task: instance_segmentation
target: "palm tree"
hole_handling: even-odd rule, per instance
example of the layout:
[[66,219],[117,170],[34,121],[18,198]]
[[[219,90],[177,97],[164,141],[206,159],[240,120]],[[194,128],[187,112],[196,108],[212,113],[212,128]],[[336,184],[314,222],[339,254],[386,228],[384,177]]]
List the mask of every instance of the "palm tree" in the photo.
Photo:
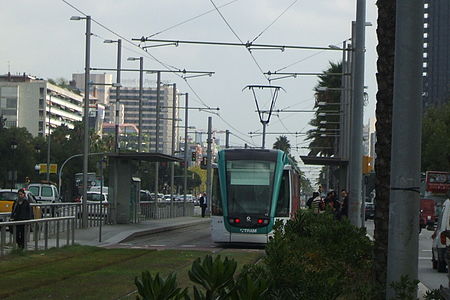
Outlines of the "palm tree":
[[[324,127],[326,131],[336,131],[339,127],[339,115],[334,115],[326,114],[322,117],[322,113],[336,110],[340,101],[340,90],[326,90],[326,88],[341,88],[341,76],[329,75],[327,73],[342,73],[342,62],[336,63],[330,62],[330,66],[327,70],[323,71],[323,74],[318,76],[319,80],[314,89],[315,91],[316,102],[314,106],[316,110],[315,117],[308,124],[315,128],[308,131],[306,139],[311,141],[309,145],[310,151],[309,156],[333,156],[335,153],[335,146],[338,139],[334,136],[321,136],[324,134],[319,130]],[[323,126],[323,121],[327,121],[325,126]],[[325,88],[325,92],[321,90]]]
[[[377,142],[375,146],[376,156],[375,166],[376,178],[376,196],[375,217],[374,221],[375,227],[374,237],[375,241],[374,250],[374,256],[375,262],[374,266],[375,280],[381,287],[386,287],[387,254],[388,246],[389,206],[390,178],[391,147],[392,125],[392,115],[394,70],[395,36],[396,0],[377,0],[378,11],[377,30],[378,43],[377,50],[378,54],[377,69],[377,82],[378,86],[376,110],[376,134]],[[378,296],[379,299],[384,299],[385,294],[383,288]]]
[[273,149],[278,149],[283,151],[287,153],[290,153],[291,147],[290,143],[286,136],[279,136],[273,145]]

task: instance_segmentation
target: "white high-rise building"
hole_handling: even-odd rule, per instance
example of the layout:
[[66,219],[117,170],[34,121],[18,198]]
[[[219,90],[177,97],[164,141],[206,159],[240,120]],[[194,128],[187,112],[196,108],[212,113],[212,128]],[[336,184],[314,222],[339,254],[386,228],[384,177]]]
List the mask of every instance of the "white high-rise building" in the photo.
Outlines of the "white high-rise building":
[[83,96],[50,83],[46,80],[33,77],[25,74],[21,75],[12,75],[9,73],[0,77],[0,113],[6,120],[5,127],[24,127],[34,136],[42,136],[47,134],[57,127],[63,125],[73,128],[74,121],[82,121],[83,107]]

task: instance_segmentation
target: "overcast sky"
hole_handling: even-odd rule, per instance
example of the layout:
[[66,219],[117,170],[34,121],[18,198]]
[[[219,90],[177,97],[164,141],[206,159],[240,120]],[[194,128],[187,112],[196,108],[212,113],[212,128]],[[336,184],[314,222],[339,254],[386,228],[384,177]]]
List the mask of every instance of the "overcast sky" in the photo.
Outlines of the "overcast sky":
[[[130,62],[125,59],[131,56],[143,56],[145,69],[165,69],[171,66],[180,69],[210,71],[215,72],[214,76],[188,79],[189,87],[183,79],[173,74],[163,73],[162,80],[167,83],[176,82],[180,92],[188,92],[190,103],[194,106],[220,107],[220,117],[202,112],[190,112],[190,125],[207,130],[207,116],[213,116],[213,127],[217,130],[229,130],[234,134],[231,138],[231,145],[243,145],[245,141],[256,146],[261,146],[261,136],[249,137],[248,132],[262,131],[252,93],[242,89],[248,85],[269,85],[261,71],[308,72],[321,72],[328,67],[329,61],[338,62],[342,56],[341,51],[287,50],[255,50],[252,57],[244,47],[185,45],[150,48],[147,53],[131,43],[131,39],[152,35],[156,39],[211,41],[231,42],[235,43],[252,41],[259,35],[254,43],[267,44],[328,47],[331,43],[340,46],[344,40],[351,36],[351,21],[355,20],[356,0],[318,0],[314,1],[298,0],[169,0],[162,1],[130,0],[125,1],[113,0],[16,0],[3,2],[0,12],[0,74],[23,72],[43,78],[71,78],[71,73],[84,73],[85,21],[70,21],[70,16],[88,14],[98,23],[92,22],[92,38],[91,67],[116,68],[116,45],[102,43],[104,39],[118,39],[117,33],[125,39],[122,59],[124,68],[138,68],[138,62]],[[271,84],[284,87],[277,100],[276,109],[312,109],[314,104],[313,90],[318,78],[310,76],[276,80]],[[376,11],[375,0],[368,0],[366,21],[373,23],[373,27],[366,27],[366,74],[365,83],[368,87],[369,103],[365,108],[365,122],[374,116],[376,85]],[[312,117],[312,113],[284,113],[272,117],[266,132],[303,132],[309,129],[307,124]],[[307,147],[302,137],[287,135],[293,147]],[[130,85],[137,81],[138,74],[126,73],[122,75],[122,80]],[[145,78],[146,82],[154,86],[157,76],[148,74]],[[271,95],[262,92],[257,100],[267,103]],[[278,135],[267,135],[266,146],[271,146]],[[307,149],[293,150],[294,156],[307,154]],[[204,15],[175,27],[170,27],[202,14]],[[224,18],[215,9],[213,3],[217,6]],[[218,134],[218,138],[224,139],[224,135]]]

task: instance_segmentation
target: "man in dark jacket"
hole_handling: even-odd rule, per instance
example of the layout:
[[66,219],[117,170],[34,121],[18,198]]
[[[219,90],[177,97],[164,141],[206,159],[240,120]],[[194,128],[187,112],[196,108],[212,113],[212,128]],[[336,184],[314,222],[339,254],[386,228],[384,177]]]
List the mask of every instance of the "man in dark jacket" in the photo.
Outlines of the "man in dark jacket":
[[206,193],[203,193],[199,200],[199,204],[201,208],[201,213],[202,217],[205,217],[205,214],[207,206],[207,200]]
[[[18,189],[18,199],[14,202],[11,215],[11,220],[16,221],[29,220],[33,218],[33,215],[31,207],[25,193],[24,189]],[[25,225],[16,225],[16,241],[18,245],[21,249],[25,249]]]

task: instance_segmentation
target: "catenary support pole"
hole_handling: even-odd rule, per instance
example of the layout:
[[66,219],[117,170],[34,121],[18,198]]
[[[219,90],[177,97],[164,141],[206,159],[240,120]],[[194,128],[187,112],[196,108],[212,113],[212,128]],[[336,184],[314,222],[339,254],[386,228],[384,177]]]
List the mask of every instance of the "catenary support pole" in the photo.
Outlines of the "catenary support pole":
[[138,136],[138,152],[141,152],[142,146],[142,138],[143,130],[142,121],[142,117],[143,109],[142,111],[143,103],[143,57],[139,57],[140,66],[139,79],[139,108],[138,125],[139,129]]
[[226,139],[225,148],[229,149],[227,148],[229,148],[230,132],[229,130],[226,130]]
[[[161,82],[161,72],[157,71],[157,90],[156,111],[156,134],[155,149],[158,154],[159,151],[159,147],[160,125],[160,104]],[[155,195],[156,199],[158,198],[159,188],[159,162],[155,162]]]
[[82,227],[87,228],[88,217],[87,212],[87,199],[88,177],[87,175],[88,171],[89,142],[89,107],[90,73],[90,50],[91,28],[91,16],[86,16],[86,39],[85,70],[85,78],[84,86],[85,90],[84,101],[84,134],[83,157],[83,189],[82,212]]
[[117,42],[118,47],[117,50],[117,60],[116,81],[117,85],[115,90],[116,94],[115,113],[115,152],[118,153],[120,148],[120,97],[120,93],[121,71],[121,39],[118,39]]
[[[172,125],[171,146],[171,155],[174,156],[175,154],[175,141],[176,125],[176,121],[177,103],[177,90],[175,82],[173,85],[173,92],[172,113]],[[174,197],[174,170],[175,164],[176,163],[172,162],[170,163],[171,169],[170,189],[171,199],[171,217],[174,217],[173,207]]]
[[387,299],[394,297],[394,291],[390,283],[400,280],[401,276],[408,275],[410,280],[418,279],[418,260],[419,198],[421,152],[422,88],[423,20],[424,15],[423,8],[423,0],[396,0],[396,31],[394,71],[394,82],[391,163],[391,179],[388,250],[387,281]]
[[51,124],[50,118],[51,116],[52,96],[52,94],[50,94],[49,97],[49,101],[48,120],[48,126],[47,145],[47,168],[46,179],[48,183],[50,180],[50,161],[51,143],[51,130],[50,132]]
[[206,181],[207,195],[207,210],[206,212],[208,216],[210,211],[211,206],[212,194],[212,117],[208,117],[208,130],[207,151],[207,177]]
[[184,188],[183,209],[183,216],[186,216],[186,208],[187,188],[187,179],[188,159],[188,107],[189,109],[188,102],[188,93],[186,93],[185,96],[185,132],[184,153]]
[[355,67],[354,71],[353,102],[351,136],[352,146],[352,154],[349,161],[350,173],[350,184],[349,205],[348,214],[350,222],[357,227],[361,227],[361,212],[362,190],[362,161],[363,127],[364,78],[364,62],[365,40],[365,23],[366,5],[365,0],[357,0],[356,17],[356,24],[354,40]]

